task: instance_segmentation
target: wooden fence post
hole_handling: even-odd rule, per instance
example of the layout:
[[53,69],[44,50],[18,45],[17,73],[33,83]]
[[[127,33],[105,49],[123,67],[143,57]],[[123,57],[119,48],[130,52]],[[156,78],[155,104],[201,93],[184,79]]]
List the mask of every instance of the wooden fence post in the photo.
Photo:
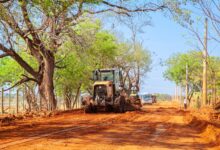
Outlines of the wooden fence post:
[[23,112],[25,110],[25,106],[24,99],[25,95],[24,94],[25,93],[23,88],[22,92],[23,91],[23,95],[22,93],[23,99]]
[[75,109],[77,109],[78,101],[78,99],[76,99],[76,104]]
[[39,105],[40,108],[39,108],[41,112],[42,108],[42,98],[40,94],[39,96],[40,100]]
[[9,90],[9,91],[8,95],[9,93],[8,98],[8,111],[10,115],[11,105],[11,90]]
[[16,114],[18,114],[19,110],[19,90],[18,88],[17,92],[16,96],[17,94],[16,99]]
[[62,98],[63,100],[62,99],[63,105],[63,109],[65,112],[65,96],[64,93]]
[[2,88],[1,102],[1,113],[4,114],[4,89]]

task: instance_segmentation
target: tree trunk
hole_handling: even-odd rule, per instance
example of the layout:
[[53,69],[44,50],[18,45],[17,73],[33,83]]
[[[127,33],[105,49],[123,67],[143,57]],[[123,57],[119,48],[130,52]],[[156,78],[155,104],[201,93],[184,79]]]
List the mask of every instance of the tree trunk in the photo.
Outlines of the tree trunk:
[[137,66],[137,73],[136,86],[138,93],[140,90],[140,86],[139,88],[140,84],[139,86],[140,82],[140,68],[138,64]]
[[213,107],[216,103],[216,79],[215,72],[213,72],[213,86],[212,84],[213,88],[212,93],[213,91],[212,95],[213,93],[212,103]]
[[38,111],[39,109],[37,108],[39,108],[37,103],[37,99],[35,93],[34,92],[34,88],[31,84],[30,86],[26,85],[25,86],[25,95],[28,105],[28,112],[34,111]]
[[73,95],[72,94],[72,89],[67,86],[65,87],[64,88],[64,99],[67,110],[71,109],[71,104]]
[[129,73],[127,77],[128,79],[128,85],[127,94],[130,95],[131,93],[132,84],[131,79],[129,75]]
[[52,53],[48,52],[47,57],[44,58],[43,63],[41,66],[41,71],[42,71],[39,83],[38,82],[40,97],[41,95],[42,107],[43,109],[50,110],[52,111],[56,109],[56,105],[57,105],[54,92],[54,87],[53,78],[55,66],[55,62],[54,55]]
[[74,102],[73,105],[73,110],[74,108],[74,107],[78,99],[80,93],[81,85],[81,83],[77,89]]

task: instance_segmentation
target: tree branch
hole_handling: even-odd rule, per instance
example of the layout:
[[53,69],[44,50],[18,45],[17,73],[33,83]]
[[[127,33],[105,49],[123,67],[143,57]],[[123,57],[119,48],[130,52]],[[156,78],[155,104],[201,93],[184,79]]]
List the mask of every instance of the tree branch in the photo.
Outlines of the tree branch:
[[27,26],[29,31],[30,31],[30,33],[32,36],[35,42],[39,41],[39,38],[35,31],[34,27],[31,21],[30,20],[27,9],[27,4],[26,0],[22,0],[22,2],[20,4],[21,8],[24,21]]
[[32,54],[36,59],[37,57],[38,62],[41,62],[42,60],[42,58],[39,51],[36,47],[40,47],[39,46],[42,42],[39,37],[37,33],[40,32],[35,29],[33,24],[32,23],[28,14],[27,5],[27,1],[25,0],[21,0],[20,6],[21,8],[24,21],[28,29],[28,31],[25,35],[25,37],[29,35],[27,34],[31,34],[32,38],[33,36],[33,41],[28,38],[25,39],[27,40],[25,40],[31,52],[31,56]]
[[35,72],[33,68],[25,61],[24,62],[23,58],[18,55],[14,50],[10,49],[7,48],[0,43],[0,51],[2,51],[6,53],[6,54],[10,56],[23,68],[34,77],[37,78],[38,75],[37,72]]
[[0,58],[5,58],[3,57],[11,56],[9,55],[5,53],[6,54],[2,54],[1,53]]
[[21,30],[17,22],[16,22],[14,17],[12,15],[11,17],[11,12],[8,12],[10,11],[6,9],[4,5],[0,3],[0,9],[3,9],[0,11],[5,11],[4,17],[3,15],[1,18],[1,19],[9,25],[12,30],[13,30],[23,38],[26,39],[27,37],[26,35],[25,37],[25,32]]
[[92,11],[86,10],[84,11],[90,14],[98,14],[108,12],[113,12],[117,14],[123,14],[127,16],[131,16],[126,12],[123,12],[117,11],[113,9],[109,8],[110,9],[105,9],[97,11]]
[[37,82],[39,81],[35,79],[27,76],[28,75],[22,74],[22,76],[24,76],[26,78],[30,79],[32,81]]
[[165,4],[159,5],[155,5],[156,7],[147,8],[143,8],[129,9],[125,7],[111,3],[110,3],[106,1],[102,1],[102,3],[113,8],[118,8],[116,9],[122,10],[126,12],[143,12],[154,11],[161,10],[165,8],[167,8],[167,6],[163,5]]
[[60,69],[64,69],[68,66],[67,65],[61,66],[55,65],[55,68]]
[[29,33],[27,30],[27,32],[22,30],[21,29],[18,24],[15,20],[15,19],[11,14],[10,10],[6,9],[3,4],[0,3],[0,9],[4,10],[7,13],[5,13],[3,17],[2,15],[2,19],[7,25],[8,23],[8,25],[16,34],[20,35],[21,39],[22,37],[28,45],[30,49],[32,52],[33,53],[37,53],[33,51],[34,49],[34,47],[39,47],[39,43],[35,42],[37,43],[32,42],[34,41],[28,37]]
[[65,19],[65,21],[70,22],[70,24],[74,24],[74,20],[75,22],[81,15],[82,17],[83,12],[83,10],[82,12],[84,0],[80,0],[78,7],[78,10],[76,14],[72,14],[72,16]]
[[78,8],[78,13],[74,16],[77,18],[82,15],[82,11],[84,0],[80,0]]
[[5,3],[11,1],[9,0],[0,0],[0,3]]
[[[86,12],[90,14],[96,14],[108,12],[113,12],[117,14],[122,14],[128,16],[132,16],[128,13],[141,12],[145,12],[154,11],[161,10],[165,8],[168,8],[164,5],[154,5],[157,7],[152,8],[154,7],[148,8],[143,8],[129,9],[126,7],[121,6],[107,2],[108,1],[103,1],[102,3],[106,5],[111,7],[112,8],[107,8],[102,10],[94,11],[87,10],[83,11]],[[115,8],[117,9],[114,9]]]
[[31,78],[26,77],[22,79],[9,88],[8,88],[3,91],[7,91],[15,87],[27,82],[32,81],[36,81]]
[[68,55],[68,53],[66,53],[63,58],[61,58],[55,62],[55,66],[56,65],[60,63],[65,59],[66,59],[66,58]]

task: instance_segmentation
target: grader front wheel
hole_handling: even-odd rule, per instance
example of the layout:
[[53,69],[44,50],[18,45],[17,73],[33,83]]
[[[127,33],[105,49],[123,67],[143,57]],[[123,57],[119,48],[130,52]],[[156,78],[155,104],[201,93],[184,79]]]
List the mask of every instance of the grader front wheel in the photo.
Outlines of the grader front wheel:
[[96,113],[97,112],[97,108],[94,106],[90,104],[91,105],[86,106],[84,110],[86,114],[87,113]]

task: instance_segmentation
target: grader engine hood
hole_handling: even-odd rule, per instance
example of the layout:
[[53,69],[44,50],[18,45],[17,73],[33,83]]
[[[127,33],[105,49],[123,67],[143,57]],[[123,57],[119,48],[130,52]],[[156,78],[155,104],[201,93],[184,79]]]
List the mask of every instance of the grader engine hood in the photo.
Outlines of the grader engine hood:
[[111,81],[98,81],[94,83],[94,96],[93,98],[96,104],[99,105],[105,105],[107,101],[108,102],[110,100],[113,94],[112,86],[113,86]]

